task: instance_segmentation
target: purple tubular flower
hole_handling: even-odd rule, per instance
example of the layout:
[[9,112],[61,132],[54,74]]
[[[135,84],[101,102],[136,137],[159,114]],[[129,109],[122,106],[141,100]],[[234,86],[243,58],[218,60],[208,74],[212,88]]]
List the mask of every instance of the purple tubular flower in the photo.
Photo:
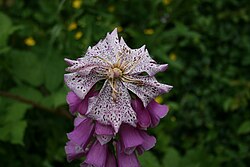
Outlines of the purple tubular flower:
[[158,125],[161,118],[165,117],[167,114],[169,109],[167,105],[163,105],[159,104],[154,100],[152,100],[147,107],[148,110],[151,117],[151,127],[154,127]]
[[[112,32],[107,34],[105,38],[101,40],[94,46],[88,48],[84,56],[75,60],[65,59],[66,63],[70,66],[65,70],[69,73],[64,75],[65,83],[70,90],[67,96],[67,101],[71,113],[76,117],[74,121],[74,130],[67,134],[69,140],[66,144],[65,148],[68,162],[86,155],[86,159],[81,165],[81,167],[139,167],[140,165],[136,155],[141,154],[155,146],[156,138],[147,134],[146,130],[151,127],[155,127],[159,122],[168,112],[168,107],[165,105],[161,105],[154,101],[156,97],[171,90],[172,86],[160,83],[156,79],[154,75],[167,69],[167,64],[157,64],[150,56],[145,46],[137,49],[133,49],[129,48],[123,39],[118,37],[117,28]],[[116,149],[115,154],[112,148]],[[104,80],[103,83],[98,81]],[[96,84],[100,85],[97,88]]]
[[141,130],[140,133],[141,136],[144,140],[142,144],[137,147],[137,150],[140,155],[144,153],[142,152],[149,150],[154,147],[156,142],[156,138],[153,136],[148,135],[146,132]]
[[121,127],[120,132],[121,141],[124,148],[124,152],[127,154],[131,154],[135,149],[138,146],[143,144],[144,140],[141,136],[138,130],[135,128],[129,125],[125,124],[124,123]]
[[132,100],[132,106],[135,111],[137,115],[138,123],[139,127],[143,129],[147,129],[150,125],[151,124],[151,120],[150,115],[147,109],[145,109],[140,99],[138,98],[134,99],[136,100]]
[[70,162],[75,159],[80,158],[85,155],[85,153],[84,149],[80,146],[76,144],[71,141],[67,142],[65,147],[65,151],[67,155],[67,159],[69,163]]
[[78,116],[74,119],[74,126],[76,127],[82,122],[86,119],[88,118],[81,115],[80,115]]
[[100,145],[103,145],[107,143],[111,140],[114,135],[114,131],[112,127],[109,125],[107,125],[101,124],[97,122],[95,128],[95,132],[97,140],[102,144]]
[[79,145],[84,149],[85,149],[89,142],[89,141],[93,134],[94,130],[94,125],[92,120],[88,118],[86,118],[77,126],[75,128],[72,132],[68,133],[67,135],[69,139],[70,140],[78,145]]
[[78,97],[74,92],[69,92],[67,95],[66,100],[69,105],[69,109],[72,114],[76,114],[74,113],[78,112],[83,115],[87,112],[88,106],[88,102],[89,98],[97,95],[97,91],[96,93],[92,88],[90,91],[83,100]]
[[114,133],[114,131],[112,127],[111,126],[102,124],[97,122],[95,128],[95,133],[98,135],[113,135]]
[[118,167],[140,167],[140,165],[136,155],[135,152],[130,153],[132,154],[127,154],[123,152],[121,145],[121,143],[119,142],[117,142],[116,147],[117,153]]
[[117,165],[115,157],[113,153],[109,151],[108,152],[108,153],[106,161],[106,167],[117,167]]
[[82,165],[81,163],[81,167],[87,167],[91,165],[95,167],[105,167],[107,155],[108,153],[108,146],[106,145],[101,145],[97,140],[91,147],[87,155],[86,159]]

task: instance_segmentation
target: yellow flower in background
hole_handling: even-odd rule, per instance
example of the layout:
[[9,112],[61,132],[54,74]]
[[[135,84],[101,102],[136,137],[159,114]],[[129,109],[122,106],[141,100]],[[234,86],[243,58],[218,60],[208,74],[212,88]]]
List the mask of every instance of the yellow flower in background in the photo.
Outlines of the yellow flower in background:
[[75,39],[78,40],[82,37],[83,33],[80,31],[78,31],[75,35]]
[[27,46],[33,46],[37,43],[36,42],[33,38],[34,37],[29,37],[25,39],[24,42]]
[[69,24],[68,29],[70,31],[77,29],[77,23],[75,22],[73,22]]
[[118,26],[117,29],[118,32],[122,32],[123,30],[124,29],[120,26]]
[[144,34],[149,35],[150,35],[154,34],[154,30],[152,29],[145,29],[144,32]]
[[164,101],[163,100],[162,96],[159,96],[155,98],[155,101],[160,104]]
[[178,56],[174,53],[171,53],[169,57],[172,61],[176,61],[177,57]]
[[82,4],[82,0],[73,0],[72,5],[73,8],[78,9],[80,8]]
[[115,11],[115,6],[111,5],[109,7],[108,5],[108,10],[111,14],[112,13]]
[[162,0],[162,3],[165,5],[169,5],[171,2],[171,0]]

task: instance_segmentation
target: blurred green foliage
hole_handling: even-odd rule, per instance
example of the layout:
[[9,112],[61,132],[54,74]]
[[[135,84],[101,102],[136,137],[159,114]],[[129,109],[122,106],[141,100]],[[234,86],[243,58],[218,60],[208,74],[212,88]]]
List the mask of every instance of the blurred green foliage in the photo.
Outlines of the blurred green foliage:
[[80,166],[78,161],[68,164],[65,159],[64,146],[67,140],[65,133],[72,130],[73,124],[68,113],[65,98],[67,90],[63,82],[63,77],[65,65],[63,58],[76,58],[83,53],[89,45],[93,45],[116,27],[131,47],[136,48],[145,44],[153,57],[160,63],[169,63],[169,70],[157,76],[159,80],[174,86],[171,93],[163,96],[164,102],[170,106],[170,111],[167,117],[163,119],[158,127],[150,132],[156,136],[158,141],[154,149],[139,158],[144,167],[217,167],[221,166],[230,167],[247,167],[250,163],[250,115],[249,111],[250,93],[250,15],[249,0],[191,0],[187,1],[181,0],[81,0],[39,0],[35,1],[21,0],[0,0],[0,129],[0,158],[1,166],[10,167],[24,166],[28,167]]

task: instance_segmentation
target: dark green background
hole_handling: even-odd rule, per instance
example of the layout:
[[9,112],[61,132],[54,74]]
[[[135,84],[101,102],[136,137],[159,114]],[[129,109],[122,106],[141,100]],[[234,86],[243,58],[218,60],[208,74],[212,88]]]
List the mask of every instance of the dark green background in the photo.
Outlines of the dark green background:
[[[124,28],[119,34],[124,37],[131,48],[137,48],[145,44],[152,57],[160,63],[169,63],[169,68],[166,72],[158,74],[157,77],[160,81],[175,86],[170,93],[163,96],[164,102],[170,106],[170,111],[157,128],[149,130],[157,137],[157,146],[140,158],[143,167],[247,167],[250,163],[250,115],[249,111],[250,91],[250,15],[249,0],[173,0],[169,3],[158,0],[108,0],[83,0],[80,9],[72,8],[72,0],[0,0],[0,145],[0,166],[9,167],[17,167],[21,166],[30,167],[79,166],[80,161],[76,161],[70,164],[66,162],[64,147],[66,140],[66,132],[70,132],[73,128],[73,123],[70,117],[65,99],[68,89],[64,86],[63,79],[64,69],[66,65],[62,59],[66,57],[75,59],[85,52],[88,45],[93,45],[116,27]],[[27,46],[24,41],[31,36],[37,43],[33,46]],[[71,22],[77,22],[78,28],[69,32],[68,27]],[[76,41],[75,36],[78,31],[82,32],[82,37]]]

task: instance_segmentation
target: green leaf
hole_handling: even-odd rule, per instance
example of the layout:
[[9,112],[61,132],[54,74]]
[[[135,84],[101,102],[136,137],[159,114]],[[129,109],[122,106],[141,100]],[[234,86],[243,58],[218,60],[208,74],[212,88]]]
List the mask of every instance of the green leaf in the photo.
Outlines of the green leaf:
[[25,86],[18,86],[20,87],[16,87],[12,89],[11,88],[11,92],[16,95],[20,96],[33,101],[36,102],[38,102],[43,99],[43,97],[41,93],[37,90],[31,87]]
[[54,105],[55,108],[61,105],[66,104],[66,98],[67,90],[65,89],[61,89],[63,90],[59,91],[55,94],[54,95],[53,97]]
[[238,130],[238,134],[246,134],[250,132],[250,120],[243,122],[240,126]]
[[0,13],[0,18],[1,22],[0,27],[0,47],[1,49],[7,45],[7,41],[8,37],[11,33],[12,23],[9,17],[3,13],[1,11]]
[[18,144],[23,145],[23,139],[26,127],[27,127],[27,124],[25,120],[22,120],[26,112],[26,111],[29,107],[28,105],[20,103],[13,103],[7,108],[7,112],[3,113],[5,114],[0,116],[4,117],[3,122],[1,122],[0,129],[1,133],[0,138],[0,140],[4,141],[8,141],[13,144]]
[[179,164],[181,159],[179,154],[177,150],[173,148],[167,148],[166,154],[165,155],[163,159],[163,166],[166,167],[179,167]]
[[27,122],[23,120],[22,121],[12,122],[14,123],[10,124],[9,128],[8,128],[10,132],[10,137],[11,135],[10,142],[13,144],[19,144],[23,145],[24,143],[23,144],[23,139],[25,132],[25,130],[27,126]]
[[35,54],[31,52],[23,51],[16,51],[12,51],[12,52],[10,56],[12,65],[11,71],[14,76],[15,77],[30,84],[34,86],[38,86],[42,84],[44,80],[43,79],[43,71],[42,67],[41,62]]
[[45,80],[45,84],[46,88],[52,92],[57,89],[61,84],[62,86],[64,76],[63,75],[64,73],[64,69],[66,65],[64,62],[63,57],[58,56],[56,53],[49,55],[48,57],[44,64],[44,70]]
[[7,115],[5,117],[5,121],[8,122],[16,122],[14,121],[19,120],[23,119],[24,115],[25,115],[26,111],[29,107],[30,106],[25,104],[19,103],[13,103],[12,105],[7,108]]
[[141,166],[146,167],[160,167],[160,165],[158,159],[150,152],[145,152],[144,154],[138,157],[139,160],[141,164]]

